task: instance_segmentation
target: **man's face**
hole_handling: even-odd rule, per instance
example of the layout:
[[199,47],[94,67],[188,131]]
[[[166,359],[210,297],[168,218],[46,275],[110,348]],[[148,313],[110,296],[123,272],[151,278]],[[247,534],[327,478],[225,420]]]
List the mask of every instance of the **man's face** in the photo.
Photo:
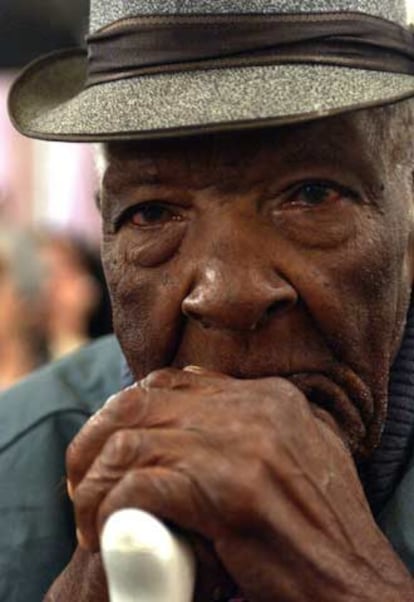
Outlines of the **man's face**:
[[384,416],[389,369],[399,344],[410,297],[412,275],[411,246],[412,183],[408,169],[401,165],[380,134],[371,111],[328,119],[300,126],[219,136],[137,144],[111,144],[108,148],[108,167],[103,181],[102,210],[104,222],[103,258],[113,303],[115,329],[136,380],[161,367],[197,365],[241,378],[257,378],[276,375],[288,378],[304,391],[310,401],[330,410],[355,453],[365,453],[376,442]]

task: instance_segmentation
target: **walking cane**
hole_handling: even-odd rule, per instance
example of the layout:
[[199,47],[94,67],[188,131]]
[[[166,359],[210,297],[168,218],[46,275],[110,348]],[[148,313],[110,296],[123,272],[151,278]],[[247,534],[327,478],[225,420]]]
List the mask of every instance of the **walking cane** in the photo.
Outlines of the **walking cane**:
[[174,534],[160,521],[148,513],[135,509],[126,509],[114,513],[105,524],[101,539],[101,548],[108,585],[110,602],[192,602],[195,579],[195,559],[189,546],[178,536]]

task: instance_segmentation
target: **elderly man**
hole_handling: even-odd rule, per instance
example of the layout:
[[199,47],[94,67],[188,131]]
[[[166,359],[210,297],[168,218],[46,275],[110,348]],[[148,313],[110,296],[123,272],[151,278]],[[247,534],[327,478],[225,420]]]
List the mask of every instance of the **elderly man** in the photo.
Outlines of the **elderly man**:
[[[208,0],[109,2],[98,0],[92,3],[88,58],[75,51],[45,58],[30,67],[16,83],[10,97],[11,117],[23,133],[40,138],[100,142],[101,206],[104,227],[103,258],[113,301],[115,329],[134,384],[115,394],[75,437],[67,453],[67,487],[74,506],[78,545],[64,571],[51,586],[46,601],[102,601],[108,598],[99,547],[101,528],[113,511],[130,506],[147,510],[182,531],[194,547],[198,562],[195,601],[242,599],[252,602],[357,601],[407,602],[414,599],[414,531],[409,509],[414,499],[410,462],[414,422],[412,289],[414,277],[413,142],[414,39],[405,26],[404,2],[351,1]],[[51,550],[72,541],[73,531],[61,525]],[[60,462],[52,448],[49,461]]]

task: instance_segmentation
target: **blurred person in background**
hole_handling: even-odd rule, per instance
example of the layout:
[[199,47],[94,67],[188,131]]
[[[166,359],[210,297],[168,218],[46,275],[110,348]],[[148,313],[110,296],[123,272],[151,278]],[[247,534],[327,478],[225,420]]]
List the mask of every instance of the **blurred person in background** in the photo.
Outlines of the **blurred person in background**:
[[28,232],[18,231],[3,227],[0,231],[0,388],[4,389],[45,362],[48,356],[44,328],[42,294],[44,272],[37,251],[34,239]]
[[48,351],[51,359],[57,359],[75,350],[92,339],[112,332],[110,303],[98,251],[82,239],[71,234],[61,231],[43,230],[38,236],[40,257],[45,271],[44,289],[45,309],[45,322]]

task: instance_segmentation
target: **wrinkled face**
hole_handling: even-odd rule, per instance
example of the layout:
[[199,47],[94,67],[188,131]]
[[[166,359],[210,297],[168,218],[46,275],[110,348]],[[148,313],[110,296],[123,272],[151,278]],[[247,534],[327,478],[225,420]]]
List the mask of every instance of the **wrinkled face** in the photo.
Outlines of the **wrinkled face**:
[[113,301],[115,329],[135,378],[139,379],[158,367],[198,365],[241,378],[256,378],[279,374],[293,381],[310,399],[330,411],[340,425],[355,454],[364,453],[376,442],[385,411],[388,373],[400,341],[410,297],[412,275],[411,230],[412,179],[409,170],[398,162],[379,134],[371,111],[328,119],[300,126],[219,136],[137,144],[108,145],[108,166],[103,180],[102,207],[104,222],[103,258]]

